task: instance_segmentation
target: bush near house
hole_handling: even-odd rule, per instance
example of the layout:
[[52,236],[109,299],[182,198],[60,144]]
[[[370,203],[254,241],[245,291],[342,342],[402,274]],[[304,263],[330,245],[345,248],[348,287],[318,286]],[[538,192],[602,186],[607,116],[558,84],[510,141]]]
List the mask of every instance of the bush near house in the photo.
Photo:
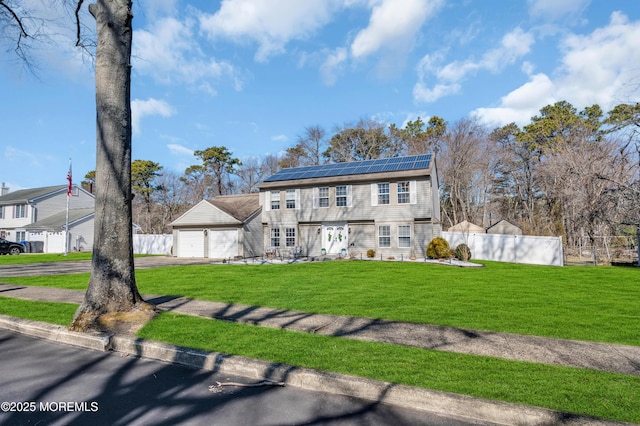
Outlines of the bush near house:
[[450,245],[444,238],[436,237],[428,244],[426,253],[427,257],[434,259],[443,259],[451,257]]

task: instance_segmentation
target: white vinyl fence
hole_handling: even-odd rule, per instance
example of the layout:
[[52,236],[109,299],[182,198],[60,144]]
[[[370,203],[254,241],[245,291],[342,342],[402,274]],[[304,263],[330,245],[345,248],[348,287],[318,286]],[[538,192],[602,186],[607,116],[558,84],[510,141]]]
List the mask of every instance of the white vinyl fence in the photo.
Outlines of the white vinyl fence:
[[471,251],[473,259],[506,262],[559,266],[563,266],[563,249],[561,237],[552,237],[494,234],[482,234],[451,232],[442,232],[442,237],[447,240],[452,248],[462,243],[467,244]]
[[170,234],[163,234],[159,235],[151,234],[133,234],[133,246],[134,254],[159,254],[170,255],[171,253],[173,242],[173,236]]

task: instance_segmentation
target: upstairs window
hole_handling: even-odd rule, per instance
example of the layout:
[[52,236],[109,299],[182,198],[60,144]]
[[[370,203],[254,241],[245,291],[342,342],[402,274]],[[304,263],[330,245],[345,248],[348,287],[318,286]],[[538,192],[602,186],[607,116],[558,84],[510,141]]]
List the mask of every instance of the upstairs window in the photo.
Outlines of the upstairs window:
[[285,205],[287,210],[288,209],[296,209],[297,207],[297,190],[286,190]]
[[280,208],[280,191],[275,190],[277,191],[271,191],[271,196],[270,194],[271,203],[270,201],[271,206],[271,210],[279,210]]
[[340,186],[336,186],[336,206],[341,207],[351,207],[351,185],[342,185]]
[[410,183],[407,181],[403,182],[398,182],[397,185],[397,203],[400,204],[409,204],[410,202]]
[[0,206],[0,219],[3,219],[4,218],[3,214],[4,208],[3,206]]
[[389,183],[380,183],[376,186],[378,186],[378,205],[385,205],[390,203]]
[[25,204],[21,204],[23,205],[16,205],[15,208],[15,218],[26,218],[27,216],[27,205]]
[[318,188],[318,204],[320,208],[325,208],[329,207],[329,188],[327,187],[322,187]]

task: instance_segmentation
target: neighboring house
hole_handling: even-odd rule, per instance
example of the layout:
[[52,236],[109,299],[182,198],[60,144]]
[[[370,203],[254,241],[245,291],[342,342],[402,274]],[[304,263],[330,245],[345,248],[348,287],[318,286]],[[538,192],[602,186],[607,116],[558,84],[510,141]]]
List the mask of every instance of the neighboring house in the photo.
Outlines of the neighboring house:
[[[41,247],[42,252],[47,253],[61,253],[65,251],[64,243],[66,222],[67,218],[66,211],[63,211],[50,216],[35,223],[24,226],[27,233],[27,239],[30,247]],[[76,209],[69,209],[69,216],[68,220],[69,230],[69,242],[68,251],[91,251],[94,237],[94,207],[90,208]],[[42,242],[39,245],[33,244],[35,242]]]
[[435,161],[430,154],[414,156],[285,169],[266,179],[260,186],[264,247],[264,252],[290,255],[297,252],[304,255],[316,256],[324,252],[331,255],[346,254],[364,257],[369,249],[375,250],[377,258],[424,256],[427,244],[441,232],[438,178]]
[[172,223],[173,231],[173,255],[179,257],[203,257],[219,259],[258,256],[262,254],[263,246],[262,234],[261,211],[258,193],[251,194],[220,196],[209,201],[203,200],[186,212]]
[[462,233],[473,234],[486,233],[486,230],[482,227],[474,224],[466,220],[465,220],[453,226],[448,228],[448,232],[458,232]]
[[[67,185],[61,185],[21,190],[9,192],[3,183],[0,199],[0,237],[15,241],[29,241],[31,237],[30,229],[34,229],[34,239],[42,242],[45,234],[41,234],[47,226],[51,229],[51,223],[39,229],[39,222],[61,213],[66,215],[67,201]],[[85,190],[74,185],[72,189],[72,193],[68,201],[70,209],[93,209],[95,204],[95,197]],[[87,240],[89,248],[92,244],[93,236],[93,228],[91,224],[91,235],[69,233],[69,250],[73,249],[75,241]],[[56,233],[60,232],[59,228],[49,231],[55,237]],[[63,242],[59,253],[64,251]],[[38,225],[34,228],[27,228],[32,225]],[[64,228],[61,229],[64,235]]]
[[522,235],[522,229],[516,225],[504,219],[494,224],[488,228],[487,227],[486,233],[491,234],[496,234],[517,235]]

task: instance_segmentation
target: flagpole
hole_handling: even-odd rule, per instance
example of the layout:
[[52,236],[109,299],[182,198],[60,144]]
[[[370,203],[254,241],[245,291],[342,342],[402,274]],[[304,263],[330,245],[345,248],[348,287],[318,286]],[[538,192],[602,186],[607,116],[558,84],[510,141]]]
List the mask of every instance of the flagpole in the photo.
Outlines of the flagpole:
[[69,204],[70,198],[72,191],[72,177],[71,158],[69,158],[69,170],[67,176],[68,183],[67,190],[66,213],[65,236],[65,245],[64,256],[68,256],[68,247],[69,243],[68,238],[69,234],[68,230],[69,226]]

